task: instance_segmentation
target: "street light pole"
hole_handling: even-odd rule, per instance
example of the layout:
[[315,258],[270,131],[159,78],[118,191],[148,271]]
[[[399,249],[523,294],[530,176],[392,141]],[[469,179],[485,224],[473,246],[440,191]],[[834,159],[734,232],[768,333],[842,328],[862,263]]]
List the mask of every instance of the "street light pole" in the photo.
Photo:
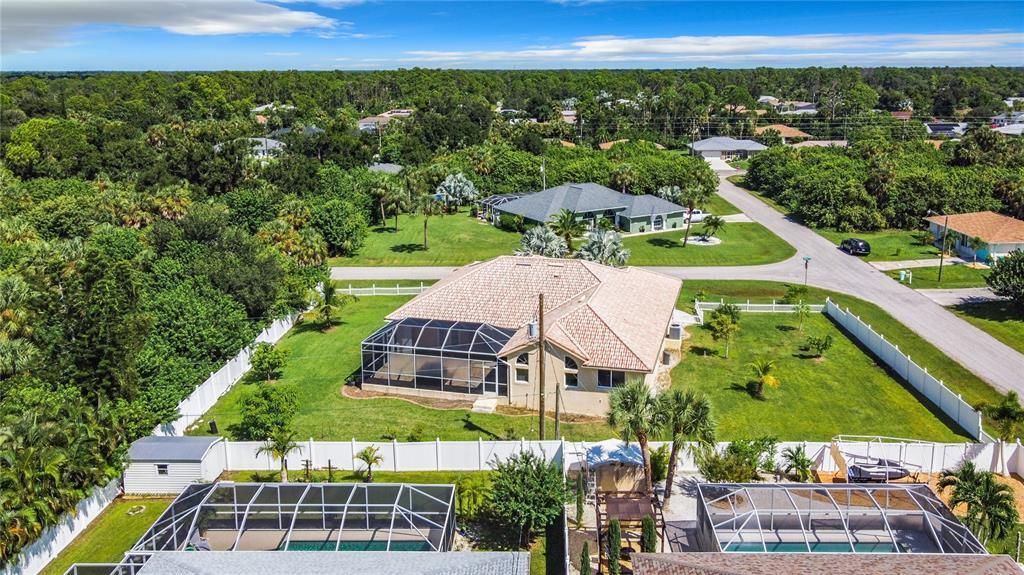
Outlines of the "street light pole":
[[809,262],[813,259],[809,256],[804,256],[803,258],[805,271],[804,278],[804,286],[806,287],[808,283],[808,276]]
[[940,263],[938,272],[937,283],[941,284],[946,246],[948,230],[948,214],[946,214],[944,222],[943,231],[940,248]]

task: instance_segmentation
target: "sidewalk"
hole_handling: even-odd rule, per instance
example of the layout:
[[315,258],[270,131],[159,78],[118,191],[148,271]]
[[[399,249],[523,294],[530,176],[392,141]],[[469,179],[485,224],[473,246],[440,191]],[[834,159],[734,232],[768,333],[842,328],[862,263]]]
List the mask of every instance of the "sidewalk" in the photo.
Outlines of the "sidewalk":
[[[931,259],[906,260],[892,261],[881,261],[869,262],[872,266],[881,271],[890,271],[902,269],[915,268],[938,267],[941,261],[938,257]],[[944,263],[946,265],[962,265],[972,263],[957,257],[947,257]]]

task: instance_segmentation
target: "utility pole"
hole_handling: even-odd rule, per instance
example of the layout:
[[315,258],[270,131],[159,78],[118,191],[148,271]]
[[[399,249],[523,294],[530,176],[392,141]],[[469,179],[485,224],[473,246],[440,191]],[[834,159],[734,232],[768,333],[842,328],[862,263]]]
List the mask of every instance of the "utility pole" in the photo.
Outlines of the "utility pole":
[[944,255],[946,250],[948,229],[948,214],[946,214],[944,222],[943,231],[940,248],[940,263],[938,272],[937,283],[941,284],[944,260]]
[[540,170],[542,177],[542,190],[547,190],[546,181],[546,158],[542,156],[542,167],[541,165]]
[[546,423],[545,419],[546,401],[545,376],[546,369],[545,360],[545,342],[544,319],[544,294],[540,293],[538,298],[539,350],[538,354],[539,374],[539,437],[541,441],[545,440]]

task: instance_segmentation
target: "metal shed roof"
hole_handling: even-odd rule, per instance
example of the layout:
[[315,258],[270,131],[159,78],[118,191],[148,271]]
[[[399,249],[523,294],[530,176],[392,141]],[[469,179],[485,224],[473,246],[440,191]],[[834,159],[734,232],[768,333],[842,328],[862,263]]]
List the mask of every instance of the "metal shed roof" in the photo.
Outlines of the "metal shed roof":
[[204,456],[213,444],[221,441],[222,437],[212,436],[147,436],[134,442],[129,449],[129,459],[134,462],[201,462]]

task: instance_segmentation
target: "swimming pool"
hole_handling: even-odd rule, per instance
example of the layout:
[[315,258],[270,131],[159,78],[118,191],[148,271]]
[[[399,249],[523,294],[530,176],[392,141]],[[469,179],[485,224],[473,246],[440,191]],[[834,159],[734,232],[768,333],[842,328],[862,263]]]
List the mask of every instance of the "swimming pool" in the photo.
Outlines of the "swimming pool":
[[[855,542],[853,546],[856,553],[897,553],[896,545],[888,542]],[[850,544],[843,542],[812,542],[810,544],[810,552],[819,553],[847,553],[851,552]],[[802,542],[772,542],[766,544],[767,552],[776,553],[792,553],[807,552],[807,545]],[[725,546],[724,551],[731,552],[764,552],[766,547],[757,542],[741,542]]]
[[[305,541],[294,540],[282,545],[277,550],[298,551],[336,551],[337,541]],[[342,541],[338,551],[387,551],[387,541]],[[391,541],[390,551],[431,551],[432,547],[425,541]]]

